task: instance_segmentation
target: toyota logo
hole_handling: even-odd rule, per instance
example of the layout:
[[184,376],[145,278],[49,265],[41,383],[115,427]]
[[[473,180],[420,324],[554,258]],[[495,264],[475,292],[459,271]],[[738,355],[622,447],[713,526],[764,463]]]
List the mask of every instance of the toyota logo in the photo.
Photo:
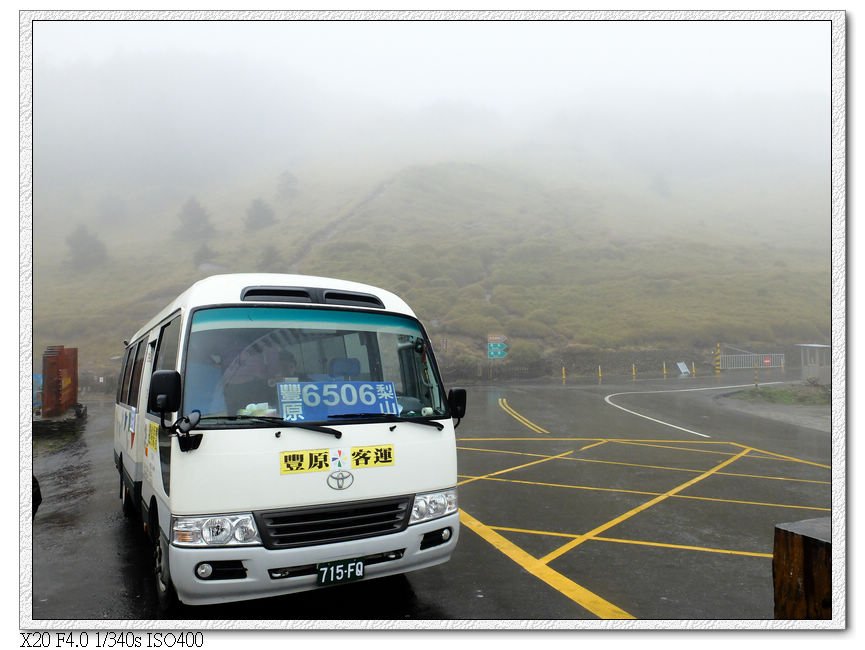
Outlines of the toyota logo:
[[337,490],[343,490],[348,488],[353,484],[354,478],[350,472],[341,470],[331,473],[327,478],[327,483],[330,488]]

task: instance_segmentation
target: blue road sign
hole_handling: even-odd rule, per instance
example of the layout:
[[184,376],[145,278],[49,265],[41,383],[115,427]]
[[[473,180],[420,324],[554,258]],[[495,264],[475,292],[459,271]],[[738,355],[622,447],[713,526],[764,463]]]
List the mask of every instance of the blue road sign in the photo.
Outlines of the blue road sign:
[[497,343],[490,342],[488,345],[488,358],[492,359],[499,358],[504,358],[507,356],[507,352],[508,346],[504,343]]

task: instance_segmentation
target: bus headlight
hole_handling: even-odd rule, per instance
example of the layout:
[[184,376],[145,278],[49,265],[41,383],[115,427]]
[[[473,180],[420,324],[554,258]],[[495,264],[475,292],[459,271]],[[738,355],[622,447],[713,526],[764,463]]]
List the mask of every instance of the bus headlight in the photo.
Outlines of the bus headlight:
[[434,519],[454,513],[458,511],[457,496],[456,488],[437,492],[415,495],[413,507],[409,524],[414,524]]
[[177,546],[229,546],[261,544],[261,540],[257,530],[253,516],[249,513],[242,514],[193,517],[172,517],[172,543]]

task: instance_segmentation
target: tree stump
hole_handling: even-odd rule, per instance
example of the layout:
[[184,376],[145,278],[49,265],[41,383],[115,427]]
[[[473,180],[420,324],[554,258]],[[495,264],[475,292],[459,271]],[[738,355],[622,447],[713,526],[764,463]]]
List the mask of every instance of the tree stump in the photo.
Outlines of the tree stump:
[[831,619],[831,520],[826,517],[776,525],[774,537],[773,568],[774,598],[774,619]]

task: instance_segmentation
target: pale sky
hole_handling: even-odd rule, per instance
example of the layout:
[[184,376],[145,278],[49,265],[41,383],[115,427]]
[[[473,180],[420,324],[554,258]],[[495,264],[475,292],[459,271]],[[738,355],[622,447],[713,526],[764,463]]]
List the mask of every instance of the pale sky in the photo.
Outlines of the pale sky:
[[300,71],[325,90],[360,96],[405,107],[466,100],[476,104],[517,107],[578,99],[582,94],[617,93],[624,87],[659,98],[675,92],[703,92],[724,97],[744,93],[829,93],[830,27],[828,22],[766,21],[485,21],[293,22],[271,21],[62,21],[36,23],[34,30],[34,67],[43,62],[57,64],[85,60],[100,62],[115,56],[142,53],[172,53],[180,57],[224,54]]

